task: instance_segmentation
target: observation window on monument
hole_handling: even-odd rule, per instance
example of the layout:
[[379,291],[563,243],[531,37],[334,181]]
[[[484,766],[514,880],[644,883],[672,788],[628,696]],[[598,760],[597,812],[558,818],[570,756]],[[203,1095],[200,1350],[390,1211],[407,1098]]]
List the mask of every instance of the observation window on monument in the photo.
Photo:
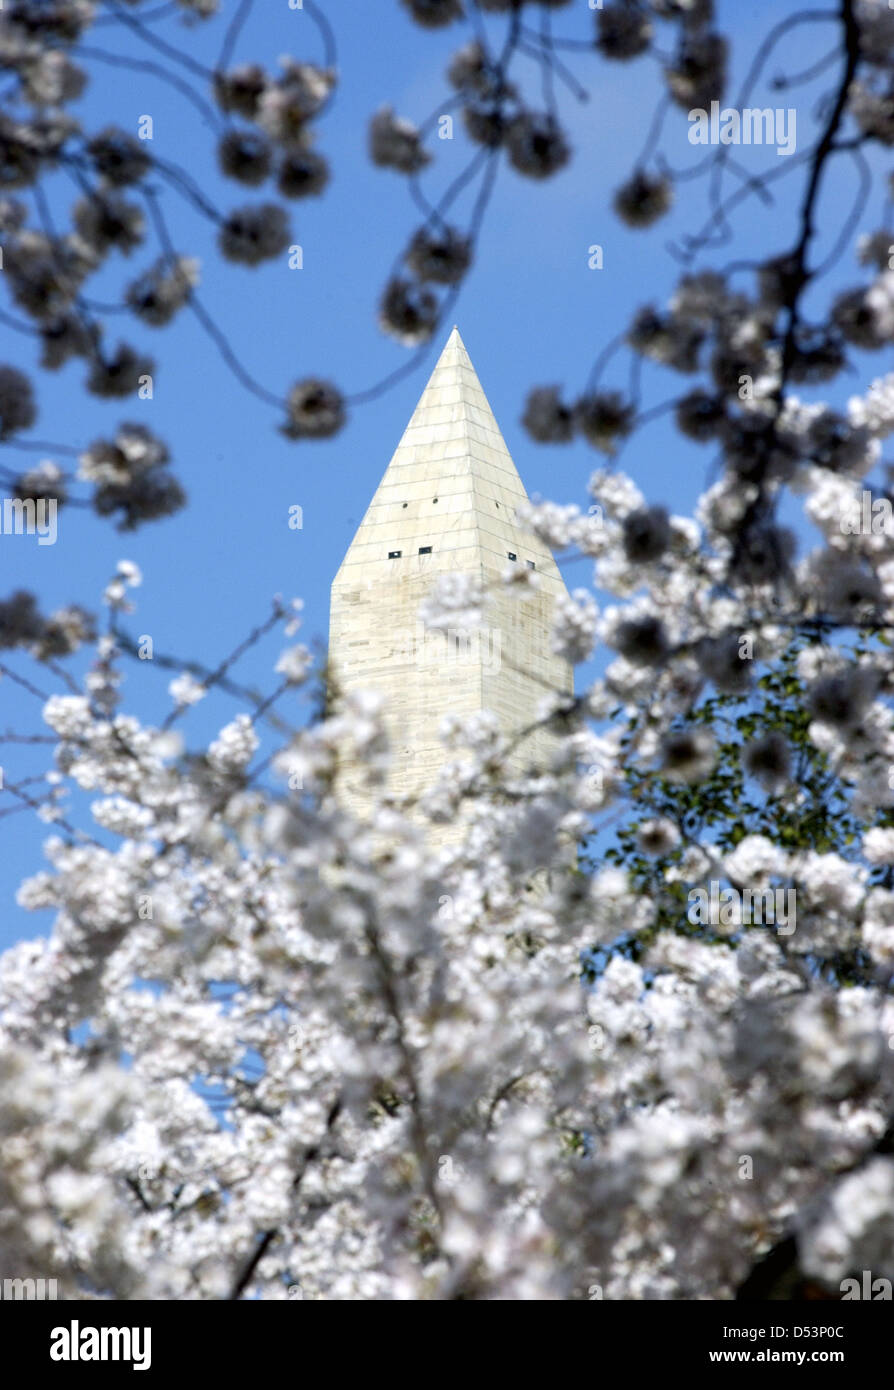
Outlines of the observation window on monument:
[[418,552],[420,555],[424,554],[428,554],[432,553],[432,546],[424,546],[420,547]]
[[394,551],[388,552],[388,558],[400,558],[403,552],[399,550]]
[[535,562],[531,560],[526,560],[526,564],[529,569],[535,569]]
[[514,562],[517,558],[516,553],[512,552],[507,552],[508,558]]

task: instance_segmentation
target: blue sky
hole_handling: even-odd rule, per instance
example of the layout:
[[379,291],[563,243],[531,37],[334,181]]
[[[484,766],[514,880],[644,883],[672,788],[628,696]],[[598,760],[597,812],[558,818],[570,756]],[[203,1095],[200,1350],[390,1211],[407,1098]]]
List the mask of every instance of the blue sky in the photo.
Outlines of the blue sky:
[[[352,410],[347,429],[325,444],[292,443],[278,434],[276,412],[243,389],[188,310],[162,331],[107,316],[108,329],[157,359],[154,400],[105,403],[83,393],[83,365],[36,375],[40,416],[30,437],[83,447],[124,420],[143,421],[167,440],[190,505],[175,517],[123,536],[85,510],[62,510],[57,544],[38,548],[33,538],[0,536],[3,596],[21,586],[33,589],[46,610],[74,601],[94,609],[119,557],[137,561],[145,576],[129,631],[153,636],[156,649],[216,665],[267,612],[274,593],[305,599],[304,641],[326,645],[329,585],[455,319],[530,494],[587,505],[586,480],[603,459],[583,445],[545,448],[532,445],[518,424],[529,385],[556,382],[579,394],[594,360],[645,302],[665,303],[679,272],[668,244],[700,227],[705,214],[705,182],[681,183],[672,213],[647,232],[630,232],[611,212],[611,198],[644,144],[660,90],[659,64],[650,56],[619,65],[570,51],[562,58],[592,95],[585,105],[557,87],[575,157],[549,182],[532,183],[502,165],[471,274],[424,362],[379,398]],[[222,263],[215,251],[215,229],[172,191],[162,199],[177,251],[201,259],[200,298],[251,375],[276,394],[309,373],[331,378],[350,394],[370,388],[407,360],[407,350],[379,332],[375,307],[391,266],[420,220],[401,175],[372,167],[366,153],[368,118],[385,101],[419,123],[440,110],[447,99],[446,63],[471,29],[420,30],[396,1],[322,0],[338,42],[339,92],[315,130],[334,174],[323,198],[293,203],[293,240],[303,247],[304,269],[290,271],[284,257],[255,271]],[[214,132],[168,82],[98,58],[87,63],[92,82],[75,110],[91,129],[111,121],[135,132],[141,115],[153,115],[155,153],[190,170],[217,206],[225,209],[266,196],[217,176]],[[650,498],[686,513],[705,484],[711,451],[679,439],[661,418],[635,435],[621,461]],[[747,202],[737,217],[737,240],[696,262],[701,268],[782,252],[793,246],[805,173],[795,168],[779,183],[773,207]],[[0,946],[49,929],[49,914],[25,915],[12,901],[21,877],[40,868],[46,827],[24,813],[0,820]],[[309,15],[280,0],[258,0],[239,38],[234,59],[274,66],[280,53],[319,62],[323,46]],[[796,5],[721,0],[718,18],[734,44],[729,103],[762,35]],[[856,189],[856,171],[847,157],[836,160],[821,199],[818,255],[829,252]],[[207,66],[214,66],[235,0],[222,0],[223,16],[200,27],[166,19],[155,31]],[[152,723],[169,710],[168,672],[128,662],[124,706]],[[758,85],[749,104],[797,107],[799,153],[815,139],[815,101],[835,80],[830,73],[789,93]],[[766,73],[805,69],[833,45],[838,29],[829,24],[799,29],[777,51]],[[464,167],[473,153],[457,124],[455,140],[439,141],[422,185],[434,199]],[[0,680],[0,729],[36,730],[41,702]],[[116,255],[87,293],[108,300],[156,258],[146,246],[125,262]],[[104,53],[145,57],[180,70],[115,24],[102,24],[87,39]],[[199,705],[185,723],[191,742],[209,738],[240,707],[216,696]],[[660,145],[672,166],[689,167],[700,153],[688,144],[685,112],[672,111]],[[269,688],[281,640],[275,635],[243,661],[237,676]],[[657,404],[690,387],[691,381],[648,367],[643,374],[643,404]],[[556,14],[555,32],[587,38],[594,18],[583,0]],[[841,402],[891,365],[875,357],[837,384],[829,399]],[[0,325],[0,361],[35,366],[31,341]],[[817,295],[862,279],[853,258],[856,235]],[[60,686],[18,652],[8,662],[49,692]],[[9,779],[38,766],[26,749],[5,747]],[[540,73],[526,60],[516,70],[534,105],[540,105]],[[76,192],[61,174],[50,188],[53,207],[61,214]],[[45,456],[3,448],[0,463],[16,470]],[[771,150],[739,151],[753,169],[784,163]],[[882,198],[877,191],[857,231],[877,228]],[[627,386],[627,358],[606,373],[605,384]],[[590,580],[587,565],[567,566],[568,587]],[[588,247],[604,247],[604,269],[588,269]],[[303,508],[303,530],[288,527],[289,507]],[[308,704],[296,696],[293,718],[304,720]]]

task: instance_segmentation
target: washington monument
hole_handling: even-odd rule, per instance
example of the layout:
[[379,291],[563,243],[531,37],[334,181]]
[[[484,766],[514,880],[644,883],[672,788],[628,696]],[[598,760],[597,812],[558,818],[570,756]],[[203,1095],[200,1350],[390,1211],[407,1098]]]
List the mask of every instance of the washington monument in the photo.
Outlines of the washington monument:
[[[515,772],[547,761],[553,737],[541,729],[518,737],[538,720],[549,693],[571,694],[574,679],[569,663],[550,649],[553,607],[566,588],[550,549],[515,518],[527,495],[459,333],[454,327],[332,584],[329,660],[336,693],[370,689],[383,695],[391,755],[388,792],[395,799],[414,798],[434,781],[450,755],[438,736],[443,716],[492,711],[514,745],[509,768]],[[442,575],[467,575],[481,583],[487,594],[480,627],[461,620],[440,631],[427,630],[418,610]],[[348,766],[342,780],[341,798],[361,815],[366,801]],[[525,583],[507,585],[504,575],[517,569]],[[436,841],[452,838],[449,827],[432,831]]]

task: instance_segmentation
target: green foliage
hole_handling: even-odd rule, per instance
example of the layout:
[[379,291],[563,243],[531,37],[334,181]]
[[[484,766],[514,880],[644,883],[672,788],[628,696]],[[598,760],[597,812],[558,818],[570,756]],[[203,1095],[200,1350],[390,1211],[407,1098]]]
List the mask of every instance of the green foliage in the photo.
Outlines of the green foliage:
[[[855,857],[866,828],[851,812],[850,785],[831,768],[826,754],[811,742],[805,686],[797,671],[797,656],[813,639],[798,634],[781,657],[767,667],[747,694],[712,694],[679,720],[679,728],[708,727],[717,739],[717,757],[711,776],[693,786],[670,781],[632,761],[626,772],[626,791],[632,808],[607,849],[594,860],[624,868],[636,893],[652,900],[657,910],[649,930],[619,939],[616,949],[638,960],[657,933],[668,928],[708,943],[726,940],[711,927],[688,921],[688,884],[666,877],[679,865],[687,848],[697,844],[713,846],[719,857],[731,851],[748,835],[763,835],[786,852],[811,851]],[[772,794],[764,791],[743,765],[743,752],[748,744],[773,732],[784,736],[792,756],[788,783]],[[662,856],[647,855],[640,846],[638,832],[642,822],[657,818],[670,820],[680,832],[680,844]],[[837,980],[859,977],[861,964],[851,959],[833,963]],[[638,728],[639,714],[632,719],[624,743],[631,745]],[[872,824],[894,824],[890,811],[874,817]],[[855,656],[865,649],[858,644],[851,654]]]

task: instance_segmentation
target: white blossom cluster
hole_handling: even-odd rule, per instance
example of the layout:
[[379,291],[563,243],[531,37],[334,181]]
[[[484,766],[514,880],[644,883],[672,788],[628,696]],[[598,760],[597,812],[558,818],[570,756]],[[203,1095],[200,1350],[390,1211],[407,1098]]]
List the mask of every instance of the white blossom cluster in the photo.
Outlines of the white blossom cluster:
[[[0,1111],[4,1269],[50,1272],[70,1296],[222,1298],[231,1295],[336,1299],[585,1298],[596,1283],[608,1298],[729,1298],[773,1240],[794,1228],[806,1272],[832,1282],[853,1266],[894,1278],[889,1234],[891,1159],[875,1151],[894,1111],[894,1005],[885,986],[894,965],[894,890],[869,879],[873,868],[894,863],[894,830],[867,828],[860,863],[750,835],[724,856],[666,817],[642,823],[639,844],[653,858],[687,847],[666,882],[795,886],[799,926],[790,938],[739,919],[709,943],[653,926],[658,905],[617,864],[586,871],[567,854],[599,807],[623,802],[630,757],[697,787],[716,757],[710,731],[687,733],[675,721],[722,668],[699,645],[747,621],[771,657],[780,640],[740,598],[713,598],[705,550],[676,518],[667,519],[664,548],[622,616],[600,614],[583,591],[558,613],[562,647],[582,659],[601,624],[604,640],[621,644],[623,624],[661,623],[667,642],[638,640],[566,719],[551,771],[508,782],[496,724],[453,721],[444,740],[465,757],[442,774],[440,815],[465,811],[466,843],[433,855],[420,824],[384,804],[369,822],[354,822],[336,798],[338,766],[349,756],[379,789],[389,756],[378,702],[357,696],[295,736],[275,760],[283,791],[254,777],[259,735],[247,713],[227,723],[202,756],[185,757],[179,733],[148,727],[120,710],[115,651],[104,638],[99,693],[54,695],[44,708],[63,785],[90,792],[96,836],[55,835],[47,844],[48,868],[22,885],[21,904],[56,913],[51,935],[0,956],[0,1057],[6,1078]],[[809,734],[840,764],[865,808],[892,804],[874,764],[894,759],[894,735],[876,658],[851,666],[836,648],[812,645],[800,665],[816,706]],[[641,505],[633,487],[619,477],[605,487],[605,524],[596,559],[623,596],[630,589],[624,523]],[[840,991],[817,976],[816,956],[856,948],[871,962],[866,984]],[[590,731],[586,712],[620,696],[642,713],[633,743]],[[171,684],[180,712],[202,687],[186,675]],[[606,967],[587,986],[580,965],[595,950],[608,951]],[[586,528],[545,508],[542,524],[585,538]],[[649,943],[635,964],[615,949],[623,935]],[[279,661],[291,684],[307,679],[308,661]],[[133,587],[140,573],[123,563],[117,581]],[[440,601],[467,603],[460,587]],[[300,793],[283,789],[297,768]]]

